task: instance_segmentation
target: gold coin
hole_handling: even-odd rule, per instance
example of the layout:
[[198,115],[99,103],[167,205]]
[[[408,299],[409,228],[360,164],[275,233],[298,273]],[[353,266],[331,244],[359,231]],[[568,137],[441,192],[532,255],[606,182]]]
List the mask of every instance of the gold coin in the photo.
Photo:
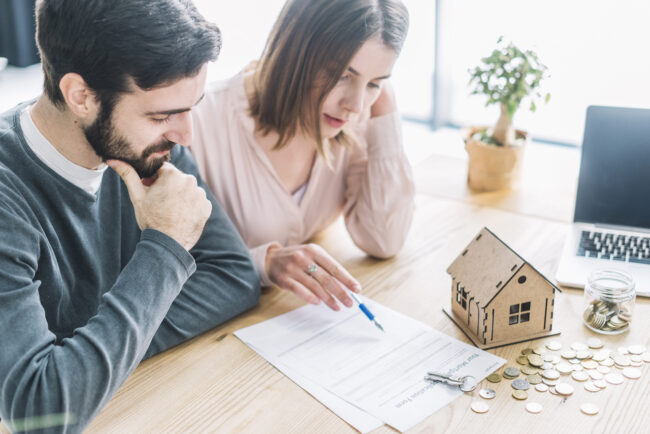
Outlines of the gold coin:
[[536,348],[532,351],[536,354],[542,356],[548,352],[544,346],[541,346]]
[[529,366],[523,366],[520,371],[526,375],[531,375],[535,374],[539,372],[539,370],[533,367]]
[[540,384],[542,381],[542,376],[538,374],[532,374],[534,375],[529,375],[527,376],[527,380],[530,384],[535,385]]
[[555,360],[555,356],[549,353],[545,354],[542,357],[544,361],[549,363]]
[[552,351],[557,351],[561,349],[562,347],[562,346],[561,342],[557,341],[551,341],[547,343],[546,344],[546,348],[547,348]]
[[488,381],[492,383],[497,383],[501,381],[502,379],[501,375],[497,373],[492,373],[494,374],[490,374],[487,378]]
[[549,369],[549,370],[542,371],[541,376],[546,379],[555,380],[559,379],[560,375],[561,374],[557,371],[553,369]]
[[514,390],[512,394],[513,397],[518,400],[524,400],[528,398],[528,395],[526,391],[522,390]]
[[527,356],[529,361],[530,365],[536,367],[540,367],[543,365],[544,361],[542,357],[536,354],[531,354]]
[[521,365],[527,365],[528,363],[528,359],[526,356],[522,355],[522,356],[517,357],[516,361]]
[[523,350],[522,350],[521,354],[523,355],[527,355],[533,353],[533,349],[531,348],[527,348]]

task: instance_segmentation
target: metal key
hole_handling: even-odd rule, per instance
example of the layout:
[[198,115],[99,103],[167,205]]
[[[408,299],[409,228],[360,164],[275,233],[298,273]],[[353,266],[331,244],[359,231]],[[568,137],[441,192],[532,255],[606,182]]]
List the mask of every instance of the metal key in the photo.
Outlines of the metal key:
[[435,382],[443,382],[450,385],[458,386],[462,392],[471,392],[476,388],[477,384],[476,378],[470,375],[466,375],[461,377],[434,372],[427,372],[427,375],[424,379]]

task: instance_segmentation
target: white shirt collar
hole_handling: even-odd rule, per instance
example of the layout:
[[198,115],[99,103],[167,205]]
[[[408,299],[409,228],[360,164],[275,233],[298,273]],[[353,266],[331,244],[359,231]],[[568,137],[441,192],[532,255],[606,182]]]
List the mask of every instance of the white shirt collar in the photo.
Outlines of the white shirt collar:
[[72,162],[64,156],[46,139],[33,122],[29,109],[29,106],[22,111],[20,118],[20,123],[26,142],[39,159],[59,175],[76,186],[92,194],[96,194],[101,184],[103,174],[108,165],[102,163],[97,169],[87,169]]

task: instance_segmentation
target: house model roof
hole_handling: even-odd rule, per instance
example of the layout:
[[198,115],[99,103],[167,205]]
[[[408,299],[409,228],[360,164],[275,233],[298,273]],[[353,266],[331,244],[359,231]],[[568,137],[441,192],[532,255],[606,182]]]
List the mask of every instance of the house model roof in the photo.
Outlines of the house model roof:
[[[521,267],[528,262],[515,253],[511,248],[488,229],[484,227],[465,249],[448,268],[447,272],[460,283],[469,294],[482,307],[486,307]],[[556,286],[535,269],[551,286],[559,290]]]

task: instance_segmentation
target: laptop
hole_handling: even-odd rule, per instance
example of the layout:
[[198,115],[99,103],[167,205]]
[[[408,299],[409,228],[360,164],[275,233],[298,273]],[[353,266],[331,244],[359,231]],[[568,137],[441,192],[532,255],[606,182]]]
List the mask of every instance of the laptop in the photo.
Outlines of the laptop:
[[636,283],[637,295],[650,297],[650,109],[590,106],[587,111],[573,224],[566,240],[556,277],[560,285],[583,288],[590,273],[598,268],[619,269],[631,274]]

